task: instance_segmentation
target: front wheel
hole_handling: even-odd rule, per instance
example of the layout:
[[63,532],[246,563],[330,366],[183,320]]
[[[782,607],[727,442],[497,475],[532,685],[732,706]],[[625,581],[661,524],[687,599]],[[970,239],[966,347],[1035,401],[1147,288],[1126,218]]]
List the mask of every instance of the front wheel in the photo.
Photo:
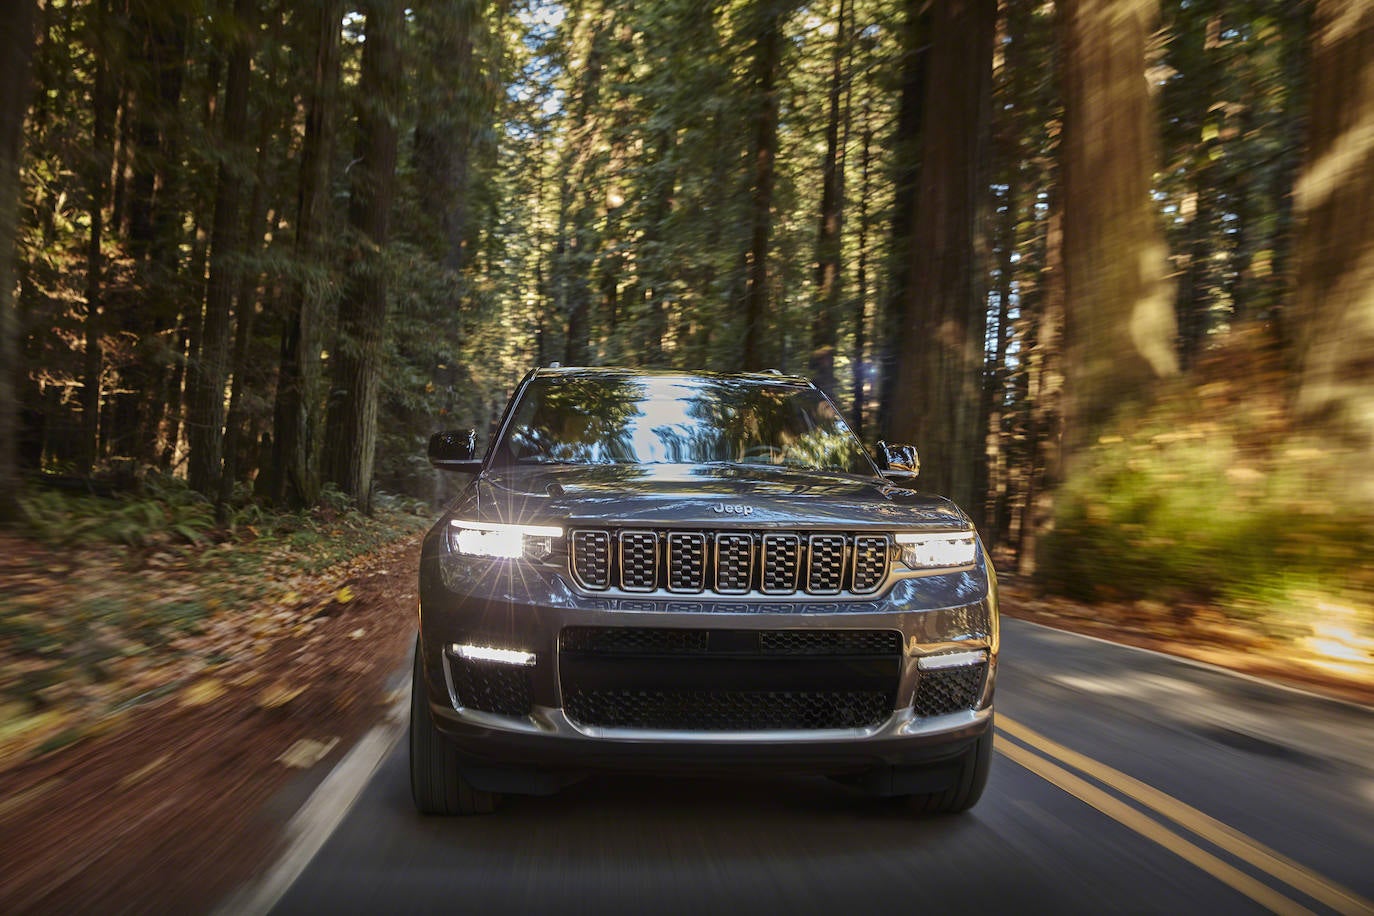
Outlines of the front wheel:
[[961,762],[959,777],[953,786],[941,791],[911,795],[908,800],[913,811],[924,814],[941,814],[962,812],[971,808],[980,798],[985,788],[990,768],[993,740],[993,730],[989,722],[989,728],[966,754]]
[[462,776],[458,764],[458,756],[452,742],[435,728],[429,706],[420,645],[417,638],[412,682],[409,739],[410,778],[412,797],[417,810],[424,814],[439,815],[460,815],[487,814],[494,811],[499,795],[473,788]]

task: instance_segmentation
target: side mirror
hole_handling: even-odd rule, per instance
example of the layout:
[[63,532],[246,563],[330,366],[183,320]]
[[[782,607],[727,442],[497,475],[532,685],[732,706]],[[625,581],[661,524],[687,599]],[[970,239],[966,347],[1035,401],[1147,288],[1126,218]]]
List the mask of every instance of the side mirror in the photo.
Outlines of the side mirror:
[[890,444],[880,440],[877,447],[878,468],[883,476],[894,481],[911,480],[919,476],[920,462],[916,448],[908,444]]
[[481,459],[476,457],[476,433],[473,429],[438,432],[431,436],[428,447],[428,459],[433,466],[440,469],[468,473],[477,473],[481,466]]

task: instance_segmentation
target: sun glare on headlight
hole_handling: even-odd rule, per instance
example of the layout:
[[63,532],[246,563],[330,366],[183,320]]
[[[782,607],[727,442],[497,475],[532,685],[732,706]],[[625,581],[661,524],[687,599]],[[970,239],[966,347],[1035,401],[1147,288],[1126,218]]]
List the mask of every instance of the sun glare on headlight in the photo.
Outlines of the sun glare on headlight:
[[899,549],[902,563],[910,569],[928,569],[951,568],[971,565],[975,560],[977,551],[975,534],[971,531],[958,532],[900,533],[895,535],[895,541]]
[[553,538],[562,538],[564,530],[555,526],[520,525],[480,522],[455,519],[450,521],[450,542],[454,550],[464,555],[506,559],[528,558],[543,559],[551,554]]

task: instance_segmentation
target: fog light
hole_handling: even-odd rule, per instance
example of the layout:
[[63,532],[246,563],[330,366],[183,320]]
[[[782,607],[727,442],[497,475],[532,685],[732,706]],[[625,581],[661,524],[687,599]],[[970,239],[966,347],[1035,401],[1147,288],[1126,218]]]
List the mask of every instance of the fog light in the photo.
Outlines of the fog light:
[[519,650],[497,648],[470,644],[454,644],[449,647],[452,654],[469,661],[482,661],[521,666],[534,666],[536,659],[535,654]]

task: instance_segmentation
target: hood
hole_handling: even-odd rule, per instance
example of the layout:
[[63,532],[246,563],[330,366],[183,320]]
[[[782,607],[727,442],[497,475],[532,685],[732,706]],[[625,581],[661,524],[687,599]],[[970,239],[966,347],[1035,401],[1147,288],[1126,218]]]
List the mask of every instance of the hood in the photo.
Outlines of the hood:
[[882,529],[905,528],[971,528],[968,518],[949,500],[895,486],[881,479],[835,473],[760,466],[714,464],[705,466],[675,465],[541,466],[508,468],[480,475],[455,509],[491,521],[608,526],[635,525],[713,527]]

